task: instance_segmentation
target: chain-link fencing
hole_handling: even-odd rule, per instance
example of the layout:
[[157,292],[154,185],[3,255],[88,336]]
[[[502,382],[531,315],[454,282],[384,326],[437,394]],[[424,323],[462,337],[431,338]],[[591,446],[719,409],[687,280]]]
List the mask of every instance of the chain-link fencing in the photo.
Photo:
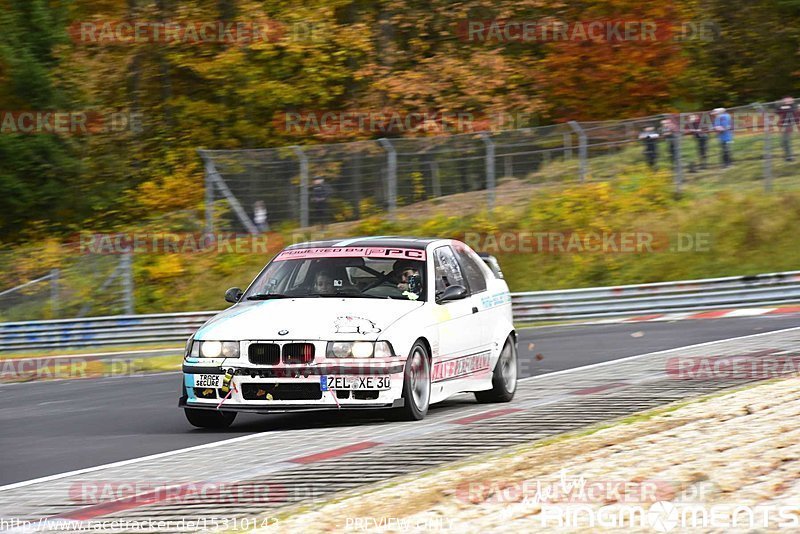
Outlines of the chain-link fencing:
[[[19,255],[0,254],[0,263],[3,267],[3,280],[6,288],[0,291],[0,322],[83,317],[101,315],[134,314],[134,290],[131,254],[75,254],[70,246],[65,246],[63,255],[51,256],[47,262],[41,261],[22,266],[9,265],[19,259]],[[42,272],[36,264],[50,263],[58,266]],[[41,254],[55,253],[51,248]],[[31,275],[40,271],[42,276]]]
[[[371,215],[395,212],[398,208],[444,196],[481,191],[487,209],[494,207],[496,187],[511,178],[532,184],[610,180],[644,167],[672,173],[676,192],[690,186],[713,190],[729,187],[787,188],[795,186],[798,127],[798,113],[792,108],[789,124],[779,102],[733,107],[722,113],[703,112],[664,114],[619,121],[571,122],[549,126],[426,137],[389,138],[346,143],[249,150],[200,150],[206,169],[206,230],[222,227],[233,231],[256,233],[283,223],[302,226],[360,219]],[[729,150],[732,164],[723,162],[723,150]],[[726,138],[728,129],[734,140],[724,148]]]

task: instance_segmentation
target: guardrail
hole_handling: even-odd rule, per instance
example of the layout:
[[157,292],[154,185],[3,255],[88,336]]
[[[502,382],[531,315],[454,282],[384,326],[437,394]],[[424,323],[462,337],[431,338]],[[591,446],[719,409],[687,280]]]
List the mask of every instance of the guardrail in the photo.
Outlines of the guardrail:
[[800,271],[696,280],[607,287],[519,293],[512,294],[515,321],[524,323],[546,321],[575,320],[633,315],[720,309],[735,306],[758,306],[800,301]]
[[[512,293],[512,302],[515,321],[519,323],[576,320],[656,313],[709,310],[739,306],[759,306],[800,301],[800,271],[756,275],[609,287]],[[0,351],[141,344],[148,343],[183,342],[217,311],[198,312],[140,315],[131,315],[40,321],[0,323]]]
[[120,345],[133,345],[151,343],[185,342],[202,324],[217,312],[216,311],[141,315],[128,315],[56,320],[0,323],[0,351]]

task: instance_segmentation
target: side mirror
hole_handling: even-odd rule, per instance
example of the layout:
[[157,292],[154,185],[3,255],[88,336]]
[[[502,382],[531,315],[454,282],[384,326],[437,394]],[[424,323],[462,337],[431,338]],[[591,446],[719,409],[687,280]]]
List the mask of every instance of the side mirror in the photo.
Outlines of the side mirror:
[[227,290],[225,294],[225,300],[230,303],[236,303],[240,301],[244,292],[238,287],[234,287]]
[[441,303],[451,301],[462,299],[467,297],[468,295],[467,289],[463,286],[459,285],[453,285],[446,288],[437,298],[437,302]]

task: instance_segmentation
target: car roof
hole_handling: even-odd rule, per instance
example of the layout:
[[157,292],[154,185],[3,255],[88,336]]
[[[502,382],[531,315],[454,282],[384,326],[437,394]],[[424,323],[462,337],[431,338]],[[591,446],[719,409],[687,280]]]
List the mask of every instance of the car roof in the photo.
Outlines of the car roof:
[[313,248],[346,247],[378,247],[385,248],[394,247],[425,250],[431,243],[438,241],[446,241],[441,238],[424,238],[404,236],[366,236],[344,239],[337,239],[299,243],[288,246],[287,249],[315,247]]

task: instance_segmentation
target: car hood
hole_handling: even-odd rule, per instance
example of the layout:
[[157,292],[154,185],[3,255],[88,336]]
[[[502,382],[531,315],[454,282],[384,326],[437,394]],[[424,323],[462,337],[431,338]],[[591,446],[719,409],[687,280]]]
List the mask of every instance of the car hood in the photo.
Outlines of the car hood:
[[422,302],[394,299],[323,298],[302,298],[298,299],[279,299],[263,301],[242,302],[218,314],[204,324],[195,335],[196,340],[278,340],[282,339],[309,340],[349,340],[356,339],[375,340],[392,324],[405,315],[423,306]]

